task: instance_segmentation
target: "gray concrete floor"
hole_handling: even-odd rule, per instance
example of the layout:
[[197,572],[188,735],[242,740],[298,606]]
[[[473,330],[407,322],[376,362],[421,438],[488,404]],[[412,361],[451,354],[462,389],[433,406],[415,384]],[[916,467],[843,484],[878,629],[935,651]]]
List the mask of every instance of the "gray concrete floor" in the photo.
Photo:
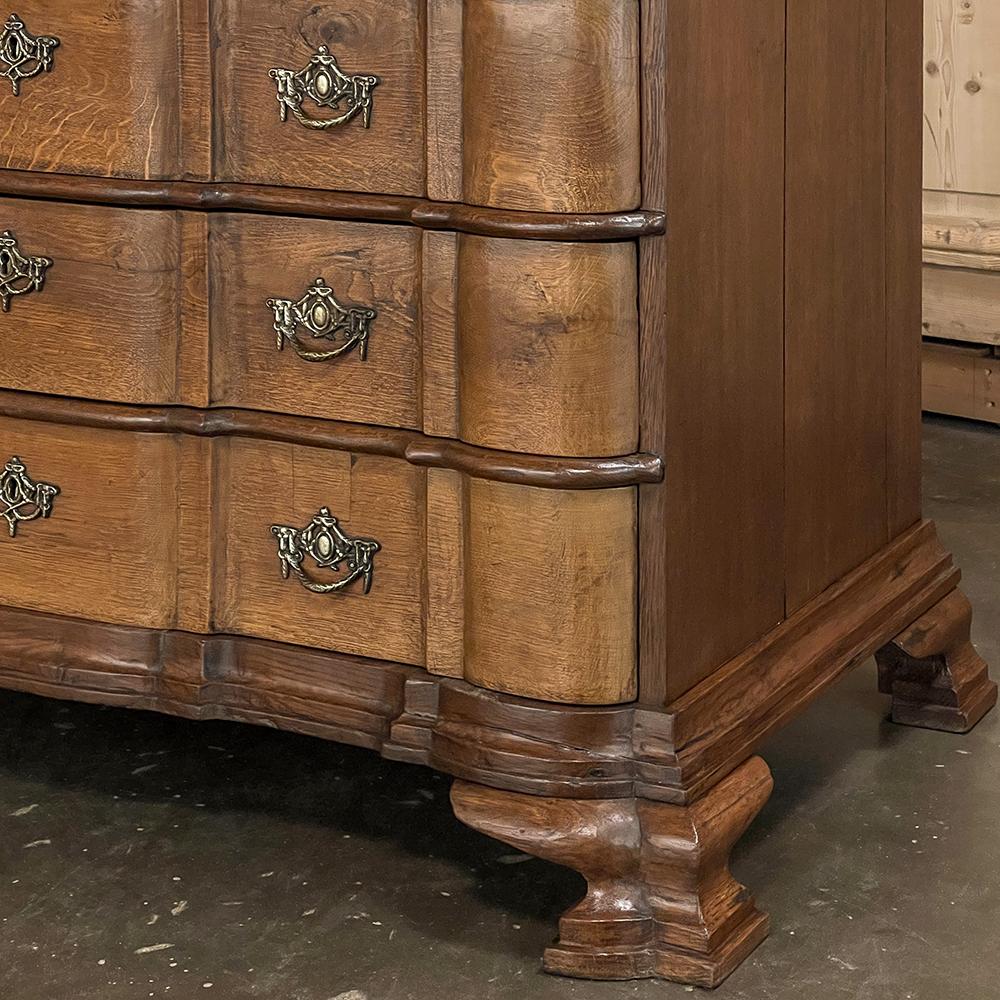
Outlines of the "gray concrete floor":
[[[385,762],[366,752],[247,726],[187,723],[170,718],[1,694],[4,724],[0,732],[0,1000],[129,1000],[150,997],[288,1000],[461,1000],[679,998],[692,990],[666,983],[595,984],[548,978],[537,965],[560,912],[577,898],[582,882],[571,872],[517,854],[455,822],[447,802],[448,780],[424,769]],[[734,869],[772,916],[772,936],[714,996],[722,1000],[996,1000],[1000,991],[1000,711],[966,738],[891,726],[870,663],[850,676],[764,749],[775,776],[776,793],[735,854]],[[935,419],[926,424],[926,509],[964,565],[980,651],[1000,667],[1000,430]]]

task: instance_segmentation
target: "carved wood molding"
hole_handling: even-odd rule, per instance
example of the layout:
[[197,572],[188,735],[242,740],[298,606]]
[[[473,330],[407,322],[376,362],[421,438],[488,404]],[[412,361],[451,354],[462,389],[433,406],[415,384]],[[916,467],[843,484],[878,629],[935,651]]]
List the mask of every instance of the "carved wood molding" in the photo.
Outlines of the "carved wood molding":
[[888,643],[956,588],[958,574],[929,521],[918,525],[694,690],[660,711],[629,705],[614,707],[573,707],[496,694],[412,667],[233,636],[206,636],[87,623],[8,608],[0,609],[0,686],[39,694],[165,712],[189,718],[254,722],[374,749],[389,758],[425,764],[465,780],[509,791],[578,799],[641,798],[678,804],[694,802],[752,755],[761,742],[845,672]]
[[570,458],[522,454],[489,449],[409,431],[230,408],[154,407],[100,403],[0,390],[0,416],[132,432],[191,435],[209,438],[235,436],[399,458],[419,467],[455,470],[475,478],[519,485],[558,489],[601,489],[661,482],[665,473],[660,457],[642,453],[606,458]]
[[662,234],[666,229],[666,218],[662,211],[641,210],[603,214],[560,214],[499,209],[396,195],[352,193],[250,184],[120,179],[8,170],[0,171],[0,195],[137,207],[182,209],[208,212],[243,211],[347,220],[368,220],[402,223],[429,230],[452,230],[481,236],[562,241],[603,241],[626,240]]

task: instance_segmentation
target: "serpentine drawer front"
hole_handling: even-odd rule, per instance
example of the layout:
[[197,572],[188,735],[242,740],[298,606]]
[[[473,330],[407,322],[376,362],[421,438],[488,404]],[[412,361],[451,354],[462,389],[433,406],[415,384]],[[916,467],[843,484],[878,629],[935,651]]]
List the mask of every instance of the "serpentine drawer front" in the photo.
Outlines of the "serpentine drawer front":
[[[182,73],[177,40],[185,30],[181,16],[182,4],[169,0],[142,2],[115,0],[11,0],[11,7],[0,10],[0,80],[0,119],[3,123],[0,165],[9,168],[135,178],[174,177],[184,173],[183,149],[182,100],[188,94],[188,82]],[[197,128],[189,138],[193,144],[206,141]]]
[[[568,491],[490,481],[368,452],[247,438],[103,429],[0,417],[0,463],[24,469],[32,485],[8,471],[0,488],[0,535],[0,604],[123,625],[237,634],[416,666],[502,691],[599,703],[626,700],[634,690],[636,498],[634,488]],[[376,439],[371,432],[356,435],[360,446]],[[615,571],[594,570],[594,558]]]

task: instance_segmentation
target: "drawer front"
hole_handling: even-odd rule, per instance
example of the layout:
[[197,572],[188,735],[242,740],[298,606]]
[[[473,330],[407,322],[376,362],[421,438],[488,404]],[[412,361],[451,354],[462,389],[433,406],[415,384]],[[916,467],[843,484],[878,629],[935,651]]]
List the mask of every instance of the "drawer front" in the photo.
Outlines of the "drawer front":
[[421,354],[419,319],[420,232],[407,227],[236,215],[218,218],[211,239],[211,265],[214,276],[212,348],[213,400],[220,404],[408,428],[420,428],[419,394]]
[[0,354],[0,387],[125,402],[175,402],[181,286],[181,217],[179,213],[102,208],[0,198],[0,232],[9,233],[0,247],[0,299],[7,304],[0,317],[3,348]]
[[0,418],[0,604],[98,621],[163,629],[174,625],[174,592],[177,570],[177,472],[175,443],[161,435],[137,435]]
[[[222,586],[214,620],[218,630],[413,664],[424,663],[424,472],[396,459],[237,439],[216,450],[216,466],[223,491],[216,501],[218,546],[224,547],[223,565],[215,569]],[[310,535],[306,531],[324,511],[337,520],[337,529],[316,527]],[[351,550],[340,567],[322,566],[340,546]],[[318,592],[331,585],[344,584],[340,589]]]
[[20,20],[8,19],[0,50],[0,121],[4,122],[0,164],[7,168],[140,178],[165,178],[181,172],[180,142],[182,75],[179,62],[180,4],[174,0],[19,0],[16,6]]
[[425,77],[422,21],[424,0],[344,0],[338,3],[307,3],[302,0],[261,0],[252,4],[235,0],[222,0],[215,9],[217,39],[214,115],[221,179],[270,184],[414,195],[425,193]]

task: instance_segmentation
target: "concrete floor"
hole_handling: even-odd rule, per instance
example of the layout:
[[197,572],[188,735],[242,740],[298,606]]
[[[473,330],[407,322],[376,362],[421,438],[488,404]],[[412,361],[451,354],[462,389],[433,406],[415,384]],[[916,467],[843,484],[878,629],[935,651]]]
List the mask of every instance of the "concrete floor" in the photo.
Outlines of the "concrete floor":
[[[447,802],[448,780],[423,769],[385,762],[365,752],[281,733],[228,724],[194,724],[163,717],[1,694],[5,722],[0,741],[0,1000],[130,1000],[148,997],[290,1000],[475,1000],[677,998],[694,991],[665,983],[593,984],[548,978],[537,965],[560,912],[579,896],[577,875],[511,851],[454,821]],[[844,681],[763,750],[775,776],[776,793],[734,856],[734,869],[772,916],[772,937],[713,997],[723,1000],[997,1000],[1000,988],[1000,711],[965,738],[891,726],[869,664]],[[975,636],[984,655],[1000,668],[1000,430],[935,419],[926,425],[926,507],[966,570],[966,589],[977,609]]]

